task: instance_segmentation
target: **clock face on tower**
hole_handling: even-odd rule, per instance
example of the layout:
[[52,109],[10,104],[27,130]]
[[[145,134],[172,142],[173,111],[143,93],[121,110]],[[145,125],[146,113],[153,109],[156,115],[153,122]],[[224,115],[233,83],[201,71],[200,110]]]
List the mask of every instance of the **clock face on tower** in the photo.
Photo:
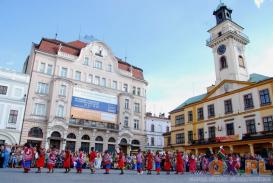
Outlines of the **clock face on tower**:
[[224,54],[226,50],[226,46],[223,44],[219,46],[217,50],[217,52],[219,55],[223,55]]

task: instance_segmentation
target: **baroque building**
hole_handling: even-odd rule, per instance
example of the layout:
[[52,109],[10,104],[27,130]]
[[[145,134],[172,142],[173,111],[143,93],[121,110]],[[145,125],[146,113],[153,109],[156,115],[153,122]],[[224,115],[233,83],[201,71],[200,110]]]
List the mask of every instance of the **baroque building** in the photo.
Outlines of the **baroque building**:
[[176,108],[170,112],[171,116],[171,132],[164,134],[165,138],[165,149],[170,150],[174,150],[178,149],[194,153],[217,152],[218,147],[223,146],[226,152],[258,154],[265,156],[272,151],[273,117],[273,105],[272,101],[273,95],[273,78],[254,73],[250,75],[247,69],[248,61],[245,56],[245,47],[249,42],[248,37],[242,32],[244,28],[233,21],[231,15],[233,11],[222,2],[213,13],[216,19],[216,25],[208,31],[211,37],[206,41],[206,45],[211,48],[214,56],[216,79],[215,85],[207,87],[207,92],[203,94],[189,98]]
[[48,39],[44,38],[37,44],[33,44],[31,51],[24,65],[24,73],[30,74],[30,83],[26,110],[21,139],[21,144],[28,142],[34,144],[41,143],[44,147],[48,148],[54,145],[59,149],[64,149],[67,145],[73,151],[78,150],[81,146],[86,152],[92,147],[101,152],[108,149],[113,151],[120,146],[126,152],[135,151],[139,148],[144,149],[145,139],[145,128],[144,123],[146,100],[146,86],[148,85],[143,76],[143,70],[124,61],[113,55],[111,48],[101,41],[95,40],[87,43],[82,41],[65,42],[54,39]]

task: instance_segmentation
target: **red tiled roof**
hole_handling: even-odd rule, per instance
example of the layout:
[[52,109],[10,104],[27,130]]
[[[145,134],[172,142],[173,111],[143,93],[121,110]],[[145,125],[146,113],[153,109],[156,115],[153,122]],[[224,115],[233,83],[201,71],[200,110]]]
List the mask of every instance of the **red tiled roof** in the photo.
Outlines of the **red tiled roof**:
[[[61,51],[72,55],[79,56],[81,49],[85,47],[88,44],[78,40],[66,43],[58,40],[42,38],[42,39],[39,44],[35,45],[35,48],[40,51],[52,54],[57,54],[57,53],[61,45]],[[133,77],[137,78],[138,79],[144,79],[143,74],[143,70],[137,67],[133,66],[128,63],[123,61],[120,58],[116,57],[116,58],[118,62],[118,68],[125,71],[130,72],[132,72]]]

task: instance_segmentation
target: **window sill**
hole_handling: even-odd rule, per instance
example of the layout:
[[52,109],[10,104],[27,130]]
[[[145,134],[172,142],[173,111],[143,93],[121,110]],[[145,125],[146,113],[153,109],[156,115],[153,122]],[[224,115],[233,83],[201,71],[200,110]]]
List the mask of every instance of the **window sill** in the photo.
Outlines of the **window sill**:
[[263,104],[260,104],[261,108],[262,107],[266,106],[271,105],[271,102]]
[[249,106],[251,107],[245,107],[244,110],[249,110],[254,109],[254,106]]
[[231,114],[234,112],[232,111],[228,112],[223,113],[226,115]]
[[215,115],[211,116],[208,116],[209,119],[215,118]]

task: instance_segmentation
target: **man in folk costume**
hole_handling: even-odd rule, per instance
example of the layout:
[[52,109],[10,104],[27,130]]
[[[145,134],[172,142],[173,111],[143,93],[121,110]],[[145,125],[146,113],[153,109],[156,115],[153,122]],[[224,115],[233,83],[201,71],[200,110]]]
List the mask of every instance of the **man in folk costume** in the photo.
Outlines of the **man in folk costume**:
[[121,148],[119,148],[118,159],[118,167],[121,171],[120,175],[124,174],[125,160],[125,156]]
[[228,174],[232,175],[236,175],[237,173],[235,166],[234,161],[232,156],[229,156],[227,163],[227,170]]
[[160,151],[157,151],[154,159],[155,161],[155,168],[158,176],[160,174],[161,166],[161,158],[159,152]]
[[97,155],[96,150],[95,152],[94,147],[91,147],[91,151],[89,155],[89,161],[91,173],[92,174],[96,173],[95,172],[95,162]]
[[170,174],[171,167],[171,163],[170,156],[168,151],[165,152],[165,157],[164,168],[167,174]]
[[69,147],[66,147],[64,154],[64,160],[63,167],[65,168],[65,172],[63,173],[68,173],[70,171],[71,165],[71,157],[72,159],[71,154]]
[[76,167],[77,173],[82,173],[82,167],[84,163],[84,158],[82,149],[80,147],[79,151],[76,163]]
[[143,160],[144,158],[142,153],[140,149],[139,148],[138,153],[136,156],[136,165],[138,174],[143,174],[142,165]]
[[218,160],[222,162],[223,166],[223,170],[227,170],[227,166],[225,162],[226,156],[225,150],[224,150],[223,146],[220,146],[220,148],[217,154],[218,158]]
[[147,174],[149,175],[153,174],[151,172],[153,168],[153,156],[150,149],[149,151],[148,149],[147,155],[147,159],[146,157],[147,163],[147,172],[148,170]]
[[45,163],[45,150],[43,148],[42,149],[40,145],[38,145],[37,148],[36,152],[37,150],[35,157],[36,155],[35,159],[36,157],[36,166],[38,169],[36,173],[41,173],[41,168],[43,168]]
[[208,170],[209,162],[209,161],[206,155],[204,155],[202,159],[202,166],[203,172],[205,175]]
[[191,158],[189,160],[189,172],[193,173],[193,175],[196,171],[196,163],[195,156],[193,155],[191,155]]
[[103,174],[109,174],[110,172],[112,160],[112,158],[107,149],[104,153],[103,160],[104,165],[105,169],[105,173]]
[[56,158],[57,154],[55,147],[54,145],[50,150],[50,153],[49,154],[47,166],[48,166],[48,172],[46,173],[54,172],[54,168],[56,163],[57,156]]
[[24,145],[23,158],[23,163],[24,173],[28,173],[30,170],[33,157],[33,152],[31,148],[30,147],[29,143],[27,143]]
[[175,174],[181,173],[182,174],[183,174],[184,166],[183,162],[182,153],[181,152],[177,150],[176,153],[176,173]]

